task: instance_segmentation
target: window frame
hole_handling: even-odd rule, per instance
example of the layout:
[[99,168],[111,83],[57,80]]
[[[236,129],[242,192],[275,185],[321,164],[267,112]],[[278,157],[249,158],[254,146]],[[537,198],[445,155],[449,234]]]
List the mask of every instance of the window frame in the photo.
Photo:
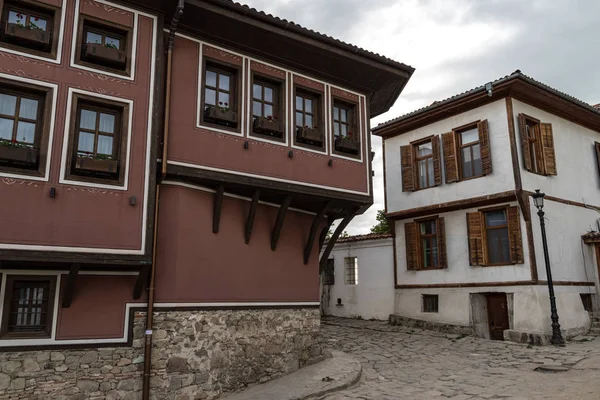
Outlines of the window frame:
[[[417,219],[414,220],[417,224],[418,258],[419,267],[418,270],[429,270],[442,269],[440,261],[439,227],[439,216],[432,216],[434,217],[429,217]],[[425,262],[423,250],[423,239],[427,239],[430,243],[432,239],[436,240],[437,261],[437,265],[433,265],[433,246],[432,249],[431,256],[432,266],[424,266]],[[430,222],[435,222],[435,232],[432,234],[421,234],[421,224]]]
[[[48,148],[49,141],[52,110],[52,99],[53,89],[45,86],[39,86],[23,82],[0,78],[0,93],[5,93],[10,95],[29,98],[38,100],[38,115],[36,121],[36,128],[33,148],[37,150],[37,157],[38,159],[36,168],[22,168],[22,167],[0,164],[0,173],[14,174],[39,177],[45,176],[46,170],[46,163],[49,149]],[[13,129],[13,135],[16,128],[16,123]],[[16,107],[15,111],[19,111]],[[14,120],[17,119],[10,117]]]
[[[414,191],[430,189],[436,187],[435,180],[435,167],[434,152],[433,148],[434,146],[433,141],[435,136],[433,135],[427,137],[411,143],[413,160],[414,177],[415,181],[415,185]],[[431,158],[433,165],[433,184],[430,186],[424,187],[420,187],[419,170],[418,165],[419,161],[426,160],[428,159]],[[418,157],[418,146],[428,143],[431,143],[432,151],[430,155],[423,157]],[[429,170],[430,169],[426,168],[427,174],[427,181],[429,185]]]
[[[103,20],[90,16],[80,14],[78,24],[77,39],[77,43],[75,51],[75,64],[98,70],[125,76],[131,76],[132,54],[132,29],[127,27],[116,24],[109,21]],[[90,30],[97,32],[101,32],[104,37],[108,35],[120,39],[120,46],[119,50],[126,53],[126,61],[124,68],[118,68],[113,66],[91,61],[84,58],[83,54],[83,50],[87,42],[86,40],[87,34]]]
[[[57,276],[27,275],[7,275],[2,308],[2,320],[0,324],[0,339],[4,340],[17,339],[37,339],[50,338],[54,327],[54,311],[57,294],[56,290]],[[48,282],[49,286],[49,293],[46,308],[46,324],[45,329],[34,333],[28,332],[10,332],[8,325],[10,321],[10,315],[12,307],[12,301],[14,294],[14,285],[16,281],[35,282]]]
[[[354,256],[349,257],[344,257],[344,285],[350,285],[354,286],[358,285],[358,257]],[[353,262],[350,261],[353,260]],[[352,272],[353,269],[353,274]]]
[[[61,17],[60,14],[61,9],[45,3],[33,2],[30,0],[19,0],[19,2],[11,1],[0,1],[0,25],[0,46],[16,51],[24,52],[45,58],[56,58],[57,56]],[[28,15],[35,14],[47,19],[47,27],[46,31],[50,35],[48,49],[41,49],[7,41],[5,37],[5,27],[8,20],[8,15],[11,10],[23,13]]]
[[[481,230],[482,228],[482,234],[483,246],[485,246],[485,250],[487,255],[487,263],[482,266],[489,267],[500,266],[515,265],[512,261],[512,257],[513,247],[512,240],[510,236],[508,209],[509,206],[500,206],[496,207],[491,207],[478,210],[481,214],[482,222]],[[508,241],[509,260],[496,263],[492,263],[489,261],[490,257],[490,250],[488,246],[488,241],[487,237],[488,229],[496,230],[499,229],[506,229]],[[499,226],[488,228],[486,220],[486,214],[495,211],[504,211],[506,220],[506,224],[502,226]]]
[[[327,137],[324,129],[324,108],[323,104],[324,100],[324,93],[302,86],[294,84],[293,97],[293,102],[291,106],[292,111],[293,131],[293,145],[296,147],[301,147],[315,151],[321,152],[325,152],[327,147],[326,146]],[[296,106],[296,97],[301,97],[312,100],[313,108],[312,116],[313,118],[313,128],[320,133],[323,141],[322,145],[318,146],[306,143],[299,142],[297,138],[298,127],[305,127],[304,123],[306,114],[304,109],[305,99],[303,103],[303,124],[300,126],[297,123],[296,115],[297,111]]]
[[[345,157],[360,159],[362,155],[362,139],[358,120],[359,104],[346,101],[332,95],[331,100],[331,121],[330,125],[331,131],[332,154]],[[347,119],[349,120],[345,125],[347,126],[348,132],[353,132],[350,140],[359,144],[358,154],[354,154],[347,152],[336,150],[335,141],[338,136],[335,135],[335,127],[336,123],[340,124],[340,133],[339,137],[341,137],[341,125],[344,123],[335,119],[335,108],[346,110],[349,116]]]
[[[208,127],[221,129],[237,133],[241,133],[241,128],[242,124],[241,119],[241,85],[240,83],[242,71],[242,67],[207,57],[203,56],[202,65],[200,103],[200,114],[199,119],[201,125]],[[206,74],[208,69],[219,74],[224,74],[230,76],[229,105],[229,109],[236,113],[236,127],[219,124],[205,119],[206,99]],[[217,91],[215,108],[218,104],[218,88],[209,86],[209,89]]]
[[[483,159],[481,156],[481,143],[479,135],[479,121],[474,121],[476,122],[469,123],[453,129],[456,140],[455,139],[457,157],[458,161],[458,165],[459,181],[465,181],[478,178],[485,176],[483,169]],[[479,144],[480,150],[480,159],[482,164],[481,169],[481,174],[477,175],[473,174],[473,176],[466,178],[464,176],[464,165],[463,156],[462,152],[463,148],[471,147],[470,152],[472,160],[473,156],[473,151],[472,147]],[[478,138],[477,141],[469,143],[466,145],[462,145],[462,134],[473,129],[477,131]],[[471,172],[474,172],[473,167]]]
[[336,285],[335,284],[335,259],[333,258],[328,258],[326,266],[323,271],[323,280],[322,278],[323,285],[332,286]]
[[437,294],[423,294],[421,295],[422,301],[422,312],[425,313],[439,313],[439,295]]
[[[532,173],[545,176],[547,175],[544,163],[543,146],[541,134],[541,122],[540,120],[525,114],[522,114],[525,122],[525,133],[527,137],[528,150],[531,161],[532,170],[528,171]],[[529,128],[534,127],[534,137],[532,138],[529,133]]]
[[[70,123],[66,162],[64,179],[74,181],[86,182],[111,185],[116,186],[123,186],[124,182],[127,159],[127,146],[129,131],[129,114],[131,111],[128,104],[99,98],[74,92],[73,97],[70,119]],[[113,153],[117,147],[117,159],[118,171],[114,178],[107,177],[99,173],[88,172],[87,174],[73,172],[77,155],[77,145],[79,136],[80,112],[82,104],[91,109],[95,109],[103,111],[107,110],[111,112],[119,114],[115,122],[115,130],[119,129],[113,136],[114,139],[118,134],[118,139],[113,141]]]
[[[257,73],[253,71],[251,74],[249,99],[250,105],[250,110],[249,114],[250,118],[250,125],[249,136],[253,136],[270,141],[281,142],[287,142],[287,126],[285,98],[285,81],[277,78]],[[255,118],[254,111],[254,102],[257,101],[261,103],[261,110],[264,114],[264,106],[269,103],[264,100],[264,88],[269,86],[273,91],[273,102],[270,103],[273,109],[272,115],[281,125],[282,129],[282,133],[281,137],[273,136],[259,132],[254,131],[254,122]],[[261,94],[263,99],[255,100],[254,95],[254,84],[262,86]],[[263,118],[267,118],[266,114]]]

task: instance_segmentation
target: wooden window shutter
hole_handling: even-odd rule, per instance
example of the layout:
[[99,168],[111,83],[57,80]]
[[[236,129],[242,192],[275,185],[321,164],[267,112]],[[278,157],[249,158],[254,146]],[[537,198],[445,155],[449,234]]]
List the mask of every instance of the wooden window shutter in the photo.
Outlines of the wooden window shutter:
[[435,186],[441,185],[442,181],[441,172],[441,166],[440,143],[440,137],[437,135],[432,138],[432,148],[433,158],[434,180]]
[[527,135],[526,120],[525,115],[519,113],[519,124],[520,132],[522,147],[522,153],[525,169],[532,172],[532,163],[530,150],[529,146],[530,146]]
[[406,222],[405,225],[406,254],[407,262],[407,270],[415,270],[419,269],[418,257],[417,228],[417,223],[413,222]]
[[405,146],[401,146],[401,162],[402,184],[402,189],[404,192],[409,191],[414,191],[415,189],[414,162],[413,164],[412,145],[407,145]]
[[448,268],[447,257],[445,237],[445,227],[444,218],[442,217],[437,219],[436,223],[437,233],[438,256],[439,258],[438,262],[440,268]]
[[458,181],[458,166],[456,152],[456,136],[454,132],[449,132],[442,135],[442,141],[444,164],[445,175],[445,179],[446,183],[452,183]]
[[598,168],[600,174],[600,144],[599,142],[595,142],[595,148],[597,160]]
[[509,239],[511,255],[511,262],[517,264],[521,264],[524,262],[521,230],[520,221],[519,210],[517,206],[512,206],[507,208],[508,227]]
[[543,150],[543,157],[545,168],[545,175],[557,175],[555,152],[554,146],[552,126],[550,123],[540,123],[541,139],[542,146]]
[[484,265],[483,231],[482,222],[483,218],[481,212],[475,212],[471,213],[467,213],[468,248],[469,250],[469,264],[472,266],[479,266]]
[[492,173],[492,163],[490,143],[489,139],[488,124],[488,120],[483,120],[478,123],[478,127],[481,157],[482,161],[482,165],[483,175],[488,175]]

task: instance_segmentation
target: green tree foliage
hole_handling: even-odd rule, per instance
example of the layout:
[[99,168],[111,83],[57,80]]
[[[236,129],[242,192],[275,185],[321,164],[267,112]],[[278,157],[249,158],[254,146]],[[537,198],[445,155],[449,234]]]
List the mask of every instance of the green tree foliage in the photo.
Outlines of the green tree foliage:
[[386,233],[390,233],[391,231],[387,218],[385,216],[385,210],[379,210],[378,209],[376,218],[377,222],[378,223],[371,228],[371,233],[375,233],[379,234]]

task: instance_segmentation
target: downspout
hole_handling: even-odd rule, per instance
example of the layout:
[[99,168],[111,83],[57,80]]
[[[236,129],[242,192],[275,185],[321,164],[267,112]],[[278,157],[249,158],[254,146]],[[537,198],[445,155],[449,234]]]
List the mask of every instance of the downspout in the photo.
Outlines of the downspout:
[[[145,337],[143,386],[142,397],[143,400],[149,400],[150,388],[150,377],[152,361],[151,356],[152,345],[154,296],[156,271],[156,265],[158,217],[160,194],[160,182],[156,187],[156,198],[154,214],[154,232],[152,254],[152,261],[148,291],[147,310]],[[175,33],[180,19],[183,13],[185,0],[178,0],[178,4],[172,20],[168,38],[167,51],[167,65],[165,95],[164,126],[162,164],[161,178],[159,182],[166,177],[167,167],[167,153],[170,118],[171,83],[172,73],[172,55],[174,44]]]

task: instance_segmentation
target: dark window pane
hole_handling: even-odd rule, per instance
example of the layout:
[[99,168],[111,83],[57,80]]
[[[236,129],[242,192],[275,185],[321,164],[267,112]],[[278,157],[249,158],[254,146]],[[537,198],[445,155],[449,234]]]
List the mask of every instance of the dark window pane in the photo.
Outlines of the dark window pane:
[[339,121],[339,119],[340,109],[338,107],[334,107],[334,120]]
[[510,262],[510,248],[508,232],[508,228],[501,228],[497,229],[491,229],[487,230],[487,245],[489,262],[493,264]]
[[310,99],[305,99],[305,111],[309,113],[313,113],[313,101]]
[[471,151],[471,147],[464,147],[466,148],[462,148],[462,163],[463,177],[464,179],[471,178],[473,175],[472,168]]
[[264,107],[264,111],[265,117],[273,116],[273,106],[269,104],[265,104]]
[[268,87],[265,87],[264,90],[264,100],[267,102],[273,102],[273,89]]
[[492,227],[506,225],[507,223],[506,214],[505,210],[498,210],[494,211],[489,211],[485,213],[485,217],[486,227]]
[[480,151],[480,146],[479,144],[472,146],[473,150],[473,168],[474,176],[479,176],[483,174],[482,165],[482,161]]
[[255,101],[253,103],[253,115],[256,116],[263,116],[262,113],[262,103]]
[[17,97],[15,96],[4,94],[0,94],[0,114],[3,114],[9,116],[15,116],[16,106]]
[[101,44],[102,44],[102,35],[92,32],[88,31],[86,37],[86,43]]
[[296,110],[302,111],[304,110],[303,105],[303,98],[299,96],[296,96]]
[[348,111],[344,109],[341,109],[341,121],[343,122],[347,122],[348,118]]
[[216,91],[211,89],[206,89],[205,92],[205,104],[208,105],[216,105]]
[[430,220],[432,221],[428,221],[422,222],[420,224],[420,230],[422,235],[436,234],[436,221],[434,220]]
[[296,126],[298,126],[303,127],[304,125],[303,118],[303,114],[298,112],[296,112]]
[[47,29],[47,21],[44,19],[40,17],[34,16],[32,15],[30,19],[30,25],[34,28],[41,29],[39,30],[46,31]]
[[305,125],[309,127],[309,128],[313,128],[313,119],[311,115],[305,115]]
[[105,46],[108,47],[119,49],[120,49],[120,40],[116,38],[107,36],[105,38]]
[[14,121],[11,119],[0,118],[0,139],[7,140],[12,140],[13,131],[14,125]]
[[435,185],[434,168],[433,158],[429,158],[427,159],[428,171],[428,176],[429,182],[428,187],[432,187]]
[[9,14],[8,22],[11,23],[16,24],[20,26],[24,26],[26,22],[26,15],[19,12],[14,11],[10,11]]
[[227,75],[223,74],[219,74],[219,89],[225,90],[226,91],[230,91],[230,77]]
[[213,71],[207,70],[206,73],[205,83],[207,86],[216,87],[217,75],[217,73]]
[[258,85],[259,84],[254,84],[253,87],[253,98],[255,99],[262,100],[262,86]]
[[338,123],[334,123],[334,135],[336,136],[340,136],[340,126],[339,121]]
[[419,187],[422,188],[426,188],[427,186],[427,160],[422,160],[418,161],[418,169]]

